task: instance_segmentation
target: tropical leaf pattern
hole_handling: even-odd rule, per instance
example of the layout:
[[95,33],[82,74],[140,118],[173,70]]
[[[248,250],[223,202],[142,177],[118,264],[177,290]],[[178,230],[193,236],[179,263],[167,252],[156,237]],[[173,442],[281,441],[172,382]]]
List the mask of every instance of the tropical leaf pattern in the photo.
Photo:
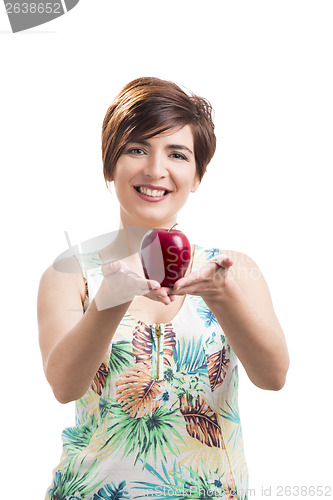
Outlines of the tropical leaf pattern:
[[[247,500],[248,476],[244,453],[242,432],[238,404],[238,379],[237,358],[213,313],[200,296],[187,295],[181,309],[171,322],[157,326],[138,321],[128,313],[121,320],[103,360],[86,394],[76,401],[75,425],[64,429],[62,433],[63,452],[59,464],[54,470],[51,484],[46,493],[45,500],[132,500],[151,496],[157,499],[192,499]],[[78,257],[87,288],[84,311],[97,291],[102,279],[101,262],[97,251]],[[196,245],[192,271],[200,268],[221,251],[217,248],[206,248]]]
[[[153,343],[153,339],[150,327],[139,321],[133,332],[133,354],[136,363],[141,361],[150,365],[152,361]],[[175,337],[175,333],[170,325],[165,325],[164,334],[164,364],[168,367],[170,367],[170,358],[172,355],[174,346],[176,345]]]
[[128,368],[116,382],[117,391],[116,394],[116,401],[121,404],[124,411],[133,417],[142,417],[154,411],[159,407],[159,403],[155,398],[159,395],[161,383],[151,379],[151,371],[146,363],[136,363],[134,367]]
[[223,383],[227,370],[230,360],[226,358],[226,349],[224,346],[221,350],[207,357],[207,365],[209,378],[212,390],[213,391]]
[[116,343],[112,344],[112,357],[110,352],[109,365],[109,373],[116,376],[122,373],[127,367],[131,365],[133,356],[131,349],[132,346],[130,341],[124,340],[123,341],[120,340]]
[[224,445],[221,432],[216,413],[212,409],[200,395],[196,398],[195,403],[189,404],[186,395],[182,395],[180,399],[181,405],[180,410],[187,424],[186,430],[190,436],[195,438],[210,447],[214,446],[220,448],[224,448]]
[[107,366],[103,363],[101,363],[101,364],[98,371],[95,376],[92,382],[91,387],[93,391],[100,395],[102,394],[102,391],[105,385],[108,371]]

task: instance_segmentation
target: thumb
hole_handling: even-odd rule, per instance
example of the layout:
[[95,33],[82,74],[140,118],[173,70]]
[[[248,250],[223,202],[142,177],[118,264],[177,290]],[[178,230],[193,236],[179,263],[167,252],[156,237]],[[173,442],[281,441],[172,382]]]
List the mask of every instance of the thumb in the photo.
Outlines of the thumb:
[[161,287],[160,283],[154,280],[148,280],[148,285],[150,290],[155,290],[161,288]]
[[102,267],[101,268],[103,276],[105,277],[109,275],[114,273],[120,269],[121,265],[120,261],[113,259],[113,260],[103,263]]

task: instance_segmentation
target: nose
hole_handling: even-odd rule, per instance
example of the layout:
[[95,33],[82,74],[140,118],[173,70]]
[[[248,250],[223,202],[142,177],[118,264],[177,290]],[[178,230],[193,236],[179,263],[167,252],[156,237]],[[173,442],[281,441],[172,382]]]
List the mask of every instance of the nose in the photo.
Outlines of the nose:
[[164,163],[163,155],[159,152],[155,152],[155,153],[150,155],[147,157],[147,161],[144,168],[144,174],[148,177],[155,178],[157,179],[165,176],[167,172]]

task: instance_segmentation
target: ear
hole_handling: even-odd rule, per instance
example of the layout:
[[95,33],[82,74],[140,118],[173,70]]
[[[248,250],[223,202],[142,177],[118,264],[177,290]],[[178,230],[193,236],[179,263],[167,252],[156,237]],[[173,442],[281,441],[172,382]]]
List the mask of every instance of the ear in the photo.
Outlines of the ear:
[[193,188],[192,186],[191,192],[196,192],[199,186],[201,181],[200,181],[197,173],[196,173],[193,183]]

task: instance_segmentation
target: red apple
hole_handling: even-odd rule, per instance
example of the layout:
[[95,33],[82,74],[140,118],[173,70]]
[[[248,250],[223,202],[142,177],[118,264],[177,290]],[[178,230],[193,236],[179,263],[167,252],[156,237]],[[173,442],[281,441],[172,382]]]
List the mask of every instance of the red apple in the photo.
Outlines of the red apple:
[[173,284],[184,276],[191,260],[191,245],[185,234],[178,230],[173,229],[177,223],[168,230],[163,228],[153,229],[147,232],[142,239],[140,247],[140,256],[144,272],[146,279],[150,279],[158,281],[163,286],[172,288]]

